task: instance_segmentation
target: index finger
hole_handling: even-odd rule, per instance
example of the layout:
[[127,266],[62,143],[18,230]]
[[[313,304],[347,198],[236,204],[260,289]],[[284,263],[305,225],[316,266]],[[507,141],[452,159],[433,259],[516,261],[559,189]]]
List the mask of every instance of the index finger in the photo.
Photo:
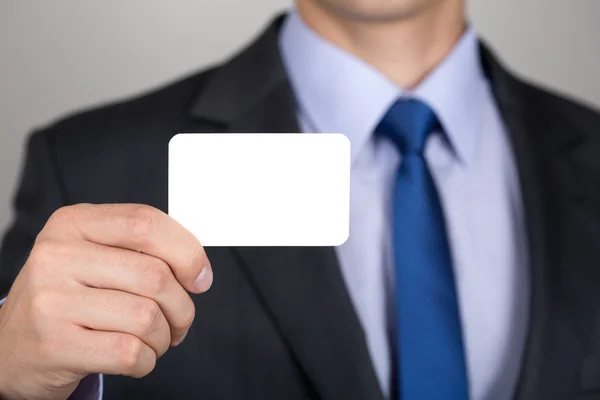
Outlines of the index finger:
[[103,245],[122,248],[144,253],[164,260],[171,268],[176,278],[185,289],[191,292],[198,293],[206,291],[212,283],[212,269],[203,247],[194,235],[173,219],[163,212],[151,206],[136,204],[115,204],[101,205],[81,204],[68,207],[65,213],[66,222],[74,228],[72,234],[79,235],[86,240]]

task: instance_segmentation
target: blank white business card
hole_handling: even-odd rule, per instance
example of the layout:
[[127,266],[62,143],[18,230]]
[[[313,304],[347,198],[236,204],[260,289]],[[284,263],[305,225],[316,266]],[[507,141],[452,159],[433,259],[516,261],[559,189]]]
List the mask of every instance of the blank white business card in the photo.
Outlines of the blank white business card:
[[185,134],[174,135],[169,144],[168,214],[195,235],[204,246],[335,246],[343,244],[349,236],[350,168],[350,142],[343,134],[233,134]]

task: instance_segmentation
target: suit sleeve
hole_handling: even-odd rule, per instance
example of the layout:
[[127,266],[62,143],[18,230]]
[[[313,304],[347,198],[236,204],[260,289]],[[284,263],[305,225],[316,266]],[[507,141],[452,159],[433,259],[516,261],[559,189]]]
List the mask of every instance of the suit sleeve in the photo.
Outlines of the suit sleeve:
[[21,174],[18,184],[18,188],[13,198],[12,221],[3,238],[0,250],[0,298],[6,296],[13,282],[27,258],[37,236],[52,213],[65,204],[66,200],[61,180],[57,175],[57,168],[56,161],[52,153],[52,142],[46,132],[39,132],[30,136],[28,140]]

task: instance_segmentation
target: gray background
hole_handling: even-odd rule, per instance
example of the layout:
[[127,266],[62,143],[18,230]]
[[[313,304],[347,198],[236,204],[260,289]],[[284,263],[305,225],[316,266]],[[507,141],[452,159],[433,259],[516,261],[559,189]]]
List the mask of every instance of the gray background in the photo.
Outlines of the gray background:
[[[274,13],[289,6],[291,0],[0,0],[0,230],[5,227],[10,217],[10,204],[22,155],[24,137],[32,128],[43,126],[62,114],[87,106],[132,94],[219,60],[241,46],[260,30]],[[510,67],[532,80],[543,83],[590,104],[600,105],[600,0],[471,0],[469,6],[470,18],[483,38],[493,45]]]

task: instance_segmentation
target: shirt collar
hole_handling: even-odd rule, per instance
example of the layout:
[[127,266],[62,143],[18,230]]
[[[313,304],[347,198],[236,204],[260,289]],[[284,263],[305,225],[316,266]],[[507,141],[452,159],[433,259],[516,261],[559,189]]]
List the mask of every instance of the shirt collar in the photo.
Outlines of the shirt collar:
[[285,21],[280,37],[280,47],[284,64],[297,99],[299,110],[320,132],[342,133],[348,137],[352,146],[352,161],[358,156],[387,110],[397,100],[403,96],[417,98],[427,103],[436,113],[455,153],[467,165],[475,155],[479,118],[486,82],[480,63],[478,41],[472,28],[468,29],[449,55],[428,76],[414,91],[402,90],[371,65],[337,47],[316,34],[301,19],[297,13],[292,12]]

